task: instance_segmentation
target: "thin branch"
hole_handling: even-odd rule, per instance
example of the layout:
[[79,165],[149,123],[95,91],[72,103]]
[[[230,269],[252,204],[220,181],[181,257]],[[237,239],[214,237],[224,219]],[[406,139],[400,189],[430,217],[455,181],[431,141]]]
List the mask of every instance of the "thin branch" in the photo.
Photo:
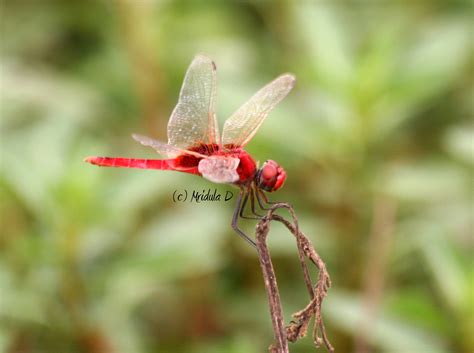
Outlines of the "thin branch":
[[[288,341],[294,342],[306,335],[309,324],[314,315],[315,323],[313,334],[313,340],[317,348],[324,344],[327,350],[332,353],[334,349],[330,343],[326,333],[325,327],[321,312],[322,303],[331,285],[330,278],[324,263],[306,236],[299,230],[297,217],[292,206],[286,203],[275,203],[268,211],[258,224],[256,230],[256,240],[258,253],[268,297],[275,339],[275,344],[270,346],[270,352],[275,353],[288,353]],[[299,258],[304,280],[309,293],[310,301],[306,307],[292,315],[293,319],[285,329],[284,324],[283,313],[275,274],[266,241],[270,228],[271,221],[278,221],[284,224],[295,237],[297,244]],[[307,264],[306,257],[320,270],[317,283],[313,286]],[[287,209],[291,215],[293,223],[274,213],[281,208]]]
[[288,342],[285,329],[281,304],[280,297],[272,262],[266,242],[266,238],[270,229],[269,225],[270,223],[266,216],[257,226],[257,236],[256,236],[259,259],[262,270],[269,303],[272,323],[274,330],[276,345],[270,346],[270,352],[275,353],[289,353]]

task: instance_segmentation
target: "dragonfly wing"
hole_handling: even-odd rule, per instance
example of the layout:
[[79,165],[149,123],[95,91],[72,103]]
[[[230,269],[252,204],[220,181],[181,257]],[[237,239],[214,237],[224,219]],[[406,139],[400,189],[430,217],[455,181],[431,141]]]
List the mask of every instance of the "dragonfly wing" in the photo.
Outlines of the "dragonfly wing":
[[269,113],[290,91],[293,87],[295,82],[295,77],[290,74],[283,74],[262,88],[233,114],[224,124],[222,139],[222,144],[226,145],[230,144],[241,147],[247,144],[252,138]]
[[201,158],[206,158],[207,156],[200,154],[196,152],[190,151],[171,145],[159,141],[146,136],[139,135],[137,134],[133,134],[132,137],[143,145],[145,146],[149,146],[156,150],[160,154],[169,157],[167,158],[172,158],[185,154],[192,155]]
[[214,62],[208,57],[201,55],[197,55],[190,65],[186,73],[180,93],[179,100],[171,115],[168,125],[168,144],[184,149],[200,143],[209,144],[219,143],[219,136],[217,121],[215,113],[216,87],[216,67]]

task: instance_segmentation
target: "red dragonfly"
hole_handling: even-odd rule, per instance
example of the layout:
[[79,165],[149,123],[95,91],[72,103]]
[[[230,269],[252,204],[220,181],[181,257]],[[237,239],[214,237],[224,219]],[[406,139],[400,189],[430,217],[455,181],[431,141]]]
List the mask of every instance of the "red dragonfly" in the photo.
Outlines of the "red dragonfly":
[[[190,65],[186,73],[177,104],[172,113],[167,126],[168,143],[161,142],[148,137],[132,134],[133,138],[142,144],[153,148],[168,159],[146,159],[99,157],[88,157],[84,161],[100,166],[166,170],[170,170],[199,175],[215,183],[229,183],[238,186],[240,190],[232,221],[232,228],[247,241],[255,247],[256,243],[238,228],[238,217],[254,219],[260,217],[255,209],[255,197],[259,206],[264,211],[266,203],[271,205],[263,191],[270,192],[278,190],[283,184],[286,178],[285,170],[275,161],[267,160],[260,169],[253,158],[244,150],[244,146],[251,140],[269,113],[293,88],[296,78],[290,74],[283,74],[262,88],[233,114],[224,124],[222,136],[220,139],[215,109],[216,99],[216,65],[211,59],[203,55],[197,55]],[[253,217],[243,216],[249,198]]]

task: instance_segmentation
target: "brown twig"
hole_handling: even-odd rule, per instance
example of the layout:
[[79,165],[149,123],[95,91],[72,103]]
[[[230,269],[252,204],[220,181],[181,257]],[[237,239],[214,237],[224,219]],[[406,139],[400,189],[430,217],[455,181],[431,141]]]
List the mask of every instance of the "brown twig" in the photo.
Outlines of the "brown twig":
[[[334,349],[330,343],[326,333],[325,327],[321,312],[322,303],[331,285],[330,278],[324,263],[306,236],[299,230],[297,217],[292,206],[286,203],[275,203],[257,225],[256,232],[256,243],[268,298],[275,339],[275,344],[269,347],[271,353],[289,353],[288,341],[294,342],[306,335],[311,318],[315,317],[313,336],[314,344],[319,348],[323,343],[328,351],[332,353]],[[278,221],[284,224],[295,237],[297,242],[298,254],[303,273],[304,280],[310,296],[310,303],[303,309],[293,314],[293,319],[285,329],[279,292],[271,258],[266,242],[270,227],[271,221]],[[319,275],[315,286],[313,286],[306,260],[307,257],[319,270]],[[280,216],[274,214],[277,209],[286,208],[291,214],[293,223]]]

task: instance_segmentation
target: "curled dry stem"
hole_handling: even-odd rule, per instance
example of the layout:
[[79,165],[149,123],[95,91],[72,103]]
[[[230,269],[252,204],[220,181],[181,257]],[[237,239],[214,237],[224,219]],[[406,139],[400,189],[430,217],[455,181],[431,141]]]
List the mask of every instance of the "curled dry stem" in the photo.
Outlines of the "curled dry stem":
[[[269,347],[271,353],[289,353],[288,341],[294,342],[306,335],[311,318],[315,316],[315,321],[313,333],[313,340],[317,348],[323,344],[330,353],[335,352],[327,336],[321,310],[323,301],[331,285],[331,281],[325,265],[309,240],[299,229],[296,215],[292,206],[286,203],[276,203],[270,208],[265,216],[261,219],[256,228],[256,243],[268,298],[275,339],[275,343]],[[299,259],[310,300],[306,307],[292,315],[293,319],[286,328],[284,325],[283,314],[275,273],[266,241],[270,228],[271,221],[277,221],[283,223],[296,238]],[[306,260],[308,259],[315,265],[319,272],[318,278],[315,285],[313,286]],[[282,208],[287,209],[292,217],[292,223],[274,212]]]

